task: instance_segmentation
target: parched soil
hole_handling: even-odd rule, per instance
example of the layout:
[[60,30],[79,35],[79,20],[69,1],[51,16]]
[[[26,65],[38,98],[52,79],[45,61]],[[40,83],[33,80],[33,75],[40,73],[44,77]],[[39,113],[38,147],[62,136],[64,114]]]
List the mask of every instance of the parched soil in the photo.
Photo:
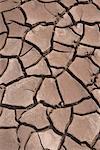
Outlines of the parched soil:
[[0,150],[100,150],[100,0],[0,0]]

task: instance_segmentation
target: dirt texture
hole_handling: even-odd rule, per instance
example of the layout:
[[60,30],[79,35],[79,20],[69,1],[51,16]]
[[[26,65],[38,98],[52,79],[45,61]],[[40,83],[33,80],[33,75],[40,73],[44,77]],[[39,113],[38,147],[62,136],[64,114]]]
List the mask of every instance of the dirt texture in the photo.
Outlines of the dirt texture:
[[0,150],[100,150],[100,0],[0,0]]

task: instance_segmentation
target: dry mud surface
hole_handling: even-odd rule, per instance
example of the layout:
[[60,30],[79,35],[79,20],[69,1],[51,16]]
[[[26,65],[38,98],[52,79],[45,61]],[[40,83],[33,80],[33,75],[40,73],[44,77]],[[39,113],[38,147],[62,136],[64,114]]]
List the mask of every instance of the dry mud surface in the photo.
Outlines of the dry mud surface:
[[100,150],[100,0],[0,0],[0,150]]

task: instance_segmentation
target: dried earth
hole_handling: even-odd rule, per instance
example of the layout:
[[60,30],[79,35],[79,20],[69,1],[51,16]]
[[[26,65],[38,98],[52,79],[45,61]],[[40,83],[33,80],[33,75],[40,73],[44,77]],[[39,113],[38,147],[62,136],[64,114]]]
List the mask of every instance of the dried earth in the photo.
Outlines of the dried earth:
[[0,0],[0,150],[100,150],[100,0]]

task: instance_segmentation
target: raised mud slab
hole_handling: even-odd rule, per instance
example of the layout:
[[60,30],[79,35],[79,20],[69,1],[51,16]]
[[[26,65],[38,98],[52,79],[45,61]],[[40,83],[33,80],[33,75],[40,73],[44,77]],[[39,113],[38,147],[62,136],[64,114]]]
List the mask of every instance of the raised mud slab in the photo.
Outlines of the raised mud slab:
[[100,150],[100,0],[0,0],[0,150]]

